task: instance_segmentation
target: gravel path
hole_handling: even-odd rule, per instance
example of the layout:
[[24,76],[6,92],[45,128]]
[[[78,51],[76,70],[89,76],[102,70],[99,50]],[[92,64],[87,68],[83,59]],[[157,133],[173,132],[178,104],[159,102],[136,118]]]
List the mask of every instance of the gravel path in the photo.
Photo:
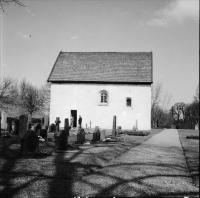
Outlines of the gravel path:
[[81,180],[75,182],[72,191],[80,193],[76,196],[130,196],[175,196],[173,197],[188,195],[198,195],[199,189],[193,185],[191,177],[189,174],[182,148],[180,142],[178,132],[176,129],[167,129],[163,131],[144,142],[140,145],[132,148],[127,152],[118,158],[115,159],[100,170],[82,178]]

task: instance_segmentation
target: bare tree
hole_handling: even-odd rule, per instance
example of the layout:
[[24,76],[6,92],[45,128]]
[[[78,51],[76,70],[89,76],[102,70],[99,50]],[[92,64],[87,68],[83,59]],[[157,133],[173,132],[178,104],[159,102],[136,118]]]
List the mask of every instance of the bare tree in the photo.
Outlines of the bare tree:
[[163,122],[165,118],[165,116],[167,109],[172,97],[173,96],[166,91],[166,92],[163,91],[163,87],[162,83],[158,83],[155,87],[153,85],[152,88],[152,97],[151,112],[151,116],[152,124],[154,125],[156,121],[161,122]]
[[0,8],[4,13],[5,11],[4,10],[4,6],[11,4],[9,3],[14,3],[14,4],[19,6],[26,7],[21,1],[17,0],[0,0]]
[[24,79],[23,79],[20,85],[19,90],[19,98],[18,103],[20,107],[27,115],[30,114],[32,118],[32,115],[37,113],[38,114],[42,114],[45,110],[46,105],[45,102],[46,98],[41,89],[39,89],[36,87],[32,85]]
[[0,109],[3,110],[8,110],[11,106],[15,105],[17,101],[16,102],[16,97],[17,99],[18,95],[17,80],[13,79],[9,77],[6,78],[5,77],[0,85]]
[[45,105],[45,113],[48,114],[49,114],[50,108],[50,95],[51,83],[47,82],[44,86],[41,87],[42,94],[44,95]]

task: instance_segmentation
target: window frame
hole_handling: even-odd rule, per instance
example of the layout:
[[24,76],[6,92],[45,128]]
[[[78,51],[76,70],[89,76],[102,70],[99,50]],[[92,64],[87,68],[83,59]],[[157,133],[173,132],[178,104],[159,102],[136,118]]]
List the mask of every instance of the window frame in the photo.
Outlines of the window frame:
[[[105,90],[101,90],[99,93],[99,100],[98,98],[99,102],[99,106],[108,106],[108,92]],[[103,102],[102,100],[103,98]]]

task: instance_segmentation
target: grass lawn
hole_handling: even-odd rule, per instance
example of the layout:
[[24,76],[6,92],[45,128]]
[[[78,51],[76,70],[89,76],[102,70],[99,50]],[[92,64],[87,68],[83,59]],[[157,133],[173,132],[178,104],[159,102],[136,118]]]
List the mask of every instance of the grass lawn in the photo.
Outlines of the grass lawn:
[[[43,157],[35,156],[19,157],[20,145],[20,139],[14,136],[7,139],[0,137],[0,197],[26,197],[57,196],[59,197],[64,196],[68,197],[77,195],[79,193],[73,185],[74,181],[78,181],[85,176],[92,174],[99,170],[100,170],[114,159],[119,157],[133,147],[137,146],[162,130],[163,129],[152,129],[149,136],[131,136],[127,135],[121,136],[125,141],[109,143],[102,143],[98,142],[94,144],[86,145],[78,145],[81,149],[75,151],[57,152],[59,153],[53,152],[52,156]],[[40,149],[43,150],[47,149],[54,151],[54,142],[48,142],[48,144],[40,141]],[[69,143],[74,143],[76,139],[75,131],[71,131],[70,134]],[[92,139],[92,135],[86,129],[86,141],[90,141]],[[49,138],[53,137],[53,133],[48,133]],[[111,134],[111,130],[108,130],[107,136]],[[106,181],[102,180],[104,186]],[[187,148],[183,146],[184,149]]]
[[179,136],[180,138],[184,153],[186,159],[187,165],[193,178],[195,185],[199,186],[199,139],[189,139],[185,137],[192,135],[197,136],[199,136],[199,130],[192,130],[178,129]]

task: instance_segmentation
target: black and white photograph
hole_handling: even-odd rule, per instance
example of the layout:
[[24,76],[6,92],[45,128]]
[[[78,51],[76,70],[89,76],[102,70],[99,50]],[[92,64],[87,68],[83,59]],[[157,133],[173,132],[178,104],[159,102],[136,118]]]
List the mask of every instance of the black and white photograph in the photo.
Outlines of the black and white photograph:
[[27,197],[166,197],[195,198],[199,197],[199,44],[199,0],[14,0],[0,0],[0,197],[18,198]]

